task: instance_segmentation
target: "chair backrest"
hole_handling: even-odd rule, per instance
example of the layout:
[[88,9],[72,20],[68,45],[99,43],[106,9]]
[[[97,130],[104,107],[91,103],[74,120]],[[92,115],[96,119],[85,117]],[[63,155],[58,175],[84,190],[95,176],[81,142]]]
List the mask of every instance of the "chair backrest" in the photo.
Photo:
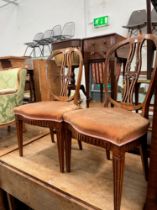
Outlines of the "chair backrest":
[[[0,71],[0,78],[3,80],[5,77],[5,82],[7,78],[7,86],[8,87],[4,86],[4,91],[3,89],[0,89],[0,127],[3,126],[7,125],[11,123],[15,120],[14,108],[22,104],[24,95],[24,91],[26,75],[26,69],[17,68],[13,68],[8,70]],[[1,88],[2,88],[2,86],[0,87]],[[12,88],[12,92],[11,90]]]
[[8,70],[1,70],[0,73],[0,90],[7,89],[17,89],[18,81],[17,83],[18,79],[18,73],[19,69],[10,69]]
[[38,33],[34,36],[33,41],[39,41],[44,37],[44,33],[40,32]]
[[56,25],[52,28],[53,32],[53,36],[54,40],[57,40],[61,38],[61,25],[57,24],[59,25]]
[[62,39],[69,39],[73,37],[75,33],[75,23],[73,22],[68,22],[64,24],[62,32]]
[[139,24],[139,26],[145,23],[146,23],[147,19],[147,17],[146,10],[144,9],[140,10],[136,10],[132,12],[129,19],[128,24],[129,25],[133,27],[137,27]]
[[[52,93],[53,99],[54,100],[69,101],[74,100],[74,103],[77,104],[79,103],[79,94],[80,86],[82,75],[83,60],[81,51],[77,48],[67,48],[63,49],[54,51],[50,57],[49,56],[48,60],[53,60],[55,64],[56,68],[52,70],[54,71],[58,70],[59,72],[60,84],[60,88],[59,95],[54,95],[56,94]],[[77,57],[78,64],[78,71],[76,83],[76,87],[74,93],[72,93],[72,95],[68,96],[69,90],[69,86],[71,83],[72,78],[73,74],[73,62],[75,57]],[[59,58],[60,65],[57,64]]]
[[53,35],[53,30],[47,30],[44,32],[43,39],[52,39]]
[[[135,89],[141,75],[142,67],[143,62],[146,60],[146,44],[148,39],[150,42],[154,43],[155,47],[157,47],[157,36],[150,34],[146,34],[144,35],[140,35],[136,37],[129,38],[115,45],[111,49],[108,53],[106,58],[104,71],[105,91],[105,105],[108,105],[110,103],[114,106],[120,107],[129,110],[142,110],[143,116],[148,117],[148,110],[155,85],[155,82],[157,78],[157,54],[154,53],[153,57],[154,59],[154,63],[151,80],[148,85],[146,93],[141,93],[140,96],[141,100],[140,104],[136,104],[135,95]],[[119,68],[119,65],[116,63],[118,59],[115,59],[115,67],[117,67],[114,72],[109,68],[110,58],[113,62],[113,54],[118,54],[118,51],[124,49],[124,45],[127,49],[128,48],[127,52],[125,68]],[[111,95],[109,92],[109,87],[108,89],[109,82],[111,85]]]

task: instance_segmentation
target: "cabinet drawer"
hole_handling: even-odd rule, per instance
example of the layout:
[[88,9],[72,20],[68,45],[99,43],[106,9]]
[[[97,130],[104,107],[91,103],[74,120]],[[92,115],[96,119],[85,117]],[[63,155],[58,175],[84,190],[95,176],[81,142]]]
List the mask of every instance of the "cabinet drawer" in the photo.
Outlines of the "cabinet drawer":
[[86,54],[86,56],[90,59],[99,59],[104,58],[107,52],[116,42],[115,36],[110,36],[108,37],[102,37],[95,39],[84,40],[84,50]]

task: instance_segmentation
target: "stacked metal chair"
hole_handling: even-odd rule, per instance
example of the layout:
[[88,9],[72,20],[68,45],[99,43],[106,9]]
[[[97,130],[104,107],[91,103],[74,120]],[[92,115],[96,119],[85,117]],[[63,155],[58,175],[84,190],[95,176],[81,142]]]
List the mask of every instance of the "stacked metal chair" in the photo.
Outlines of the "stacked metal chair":
[[45,56],[45,47],[49,48],[48,49],[48,55],[52,54],[51,53],[51,45],[53,38],[53,30],[46,30],[44,33],[43,38],[37,41],[37,42],[40,46],[41,47],[42,47],[41,53],[42,52],[41,54],[44,56]]
[[64,24],[61,36],[61,40],[64,40],[69,39],[73,37],[75,33],[75,23],[73,22],[68,22]]
[[53,36],[52,43],[61,39],[62,30],[61,29],[61,25],[57,24],[59,25],[56,25],[52,28],[53,32]]
[[25,52],[24,51],[24,56],[26,56],[26,54],[29,48],[31,48],[31,52],[30,52],[29,56],[32,56],[33,53],[33,57],[37,57],[36,50],[37,48],[39,50],[39,54],[41,57],[42,53],[42,50],[40,46],[39,41],[42,40],[42,39],[44,35],[42,32],[40,32],[38,33],[34,36],[33,41],[25,43],[26,47],[27,45]]
[[133,11],[131,15],[130,16],[128,23],[126,26],[121,26],[124,28],[128,29],[128,36],[135,35],[137,35],[137,33],[142,33],[142,29],[146,26],[147,18],[146,10],[144,9],[140,10],[137,10]]

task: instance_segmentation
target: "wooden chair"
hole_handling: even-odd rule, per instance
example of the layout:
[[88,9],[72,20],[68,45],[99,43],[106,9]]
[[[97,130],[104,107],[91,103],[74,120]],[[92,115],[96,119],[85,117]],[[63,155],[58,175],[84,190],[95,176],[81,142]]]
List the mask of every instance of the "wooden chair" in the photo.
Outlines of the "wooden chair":
[[[54,129],[57,135],[58,155],[59,155],[60,171],[63,172],[64,170],[64,136],[63,117],[63,113],[77,109],[79,104],[79,89],[81,80],[82,70],[82,64],[83,64],[81,51],[76,48],[68,48],[66,49],[58,50],[54,52],[50,58],[56,62],[56,58],[61,55],[62,60],[60,65],[58,67],[55,63],[55,68],[51,71],[59,70],[59,75],[60,87],[58,87],[58,95],[52,93],[53,101],[45,101],[28,104],[19,107],[15,109],[17,132],[19,151],[20,156],[23,156],[23,123],[26,123],[43,127],[49,127],[51,135],[53,142],[53,135]],[[72,68],[72,59],[74,52],[78,57],[79,67],[79,71],[78,73],[76,89],[73,95],[68,96],[68,86],[70,82],[71,78]]]
[[[136,105],[134,97],[135,89],[134,89],[140,75],[142,63],[142,48],[147,40],[151,40],[157,48],[157,37],[154,35],[140,35],[137,37],[129,38],[115,45],[108,53],[106,59],[104,71],[105,99],[104,107],[100,108],[96,107],[68,112],[63,115],[66,126],[66,139],[65,143],[66,155],[66,169],[69,173],[71,169],[71,135],[75,136],[80,141],[107,149],[107,151],[112,151],[113,172],[114,192],[114,210],[120,210],[121,199],[125,156],[125,152],[134,149],[138,146],[140,147],[142,160],[146,179],[148,178],[147,144],[147,130],[149,125],[148,114],[150,101],[156,84],[157,74],[156,70],[157,66],[157,56],[155,59],[155,64],[148,90],[143,101]],[[115,52],[119,49],[125,46],[130,47],[127,57],[127,61],[124,72],[120,73],[116,68],[113,73],[109,67],[109,62]],[[108,89],[108,83],[111,82],[111,95]],[[135,110],[141,110],[141,114],[136,113]],[[115,61],[115,68],[116,66],[116,59]],[[130,64],[134,61],[133,65]]]

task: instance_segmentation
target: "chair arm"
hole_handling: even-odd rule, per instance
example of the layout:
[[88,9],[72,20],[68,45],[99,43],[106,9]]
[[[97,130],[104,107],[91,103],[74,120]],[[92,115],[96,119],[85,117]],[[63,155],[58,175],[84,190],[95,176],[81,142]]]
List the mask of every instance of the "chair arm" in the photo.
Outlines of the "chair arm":
[[17,89],[7,88],[5,89],[0,89],[0,97],[2,95],[13,94],[17,92]]

